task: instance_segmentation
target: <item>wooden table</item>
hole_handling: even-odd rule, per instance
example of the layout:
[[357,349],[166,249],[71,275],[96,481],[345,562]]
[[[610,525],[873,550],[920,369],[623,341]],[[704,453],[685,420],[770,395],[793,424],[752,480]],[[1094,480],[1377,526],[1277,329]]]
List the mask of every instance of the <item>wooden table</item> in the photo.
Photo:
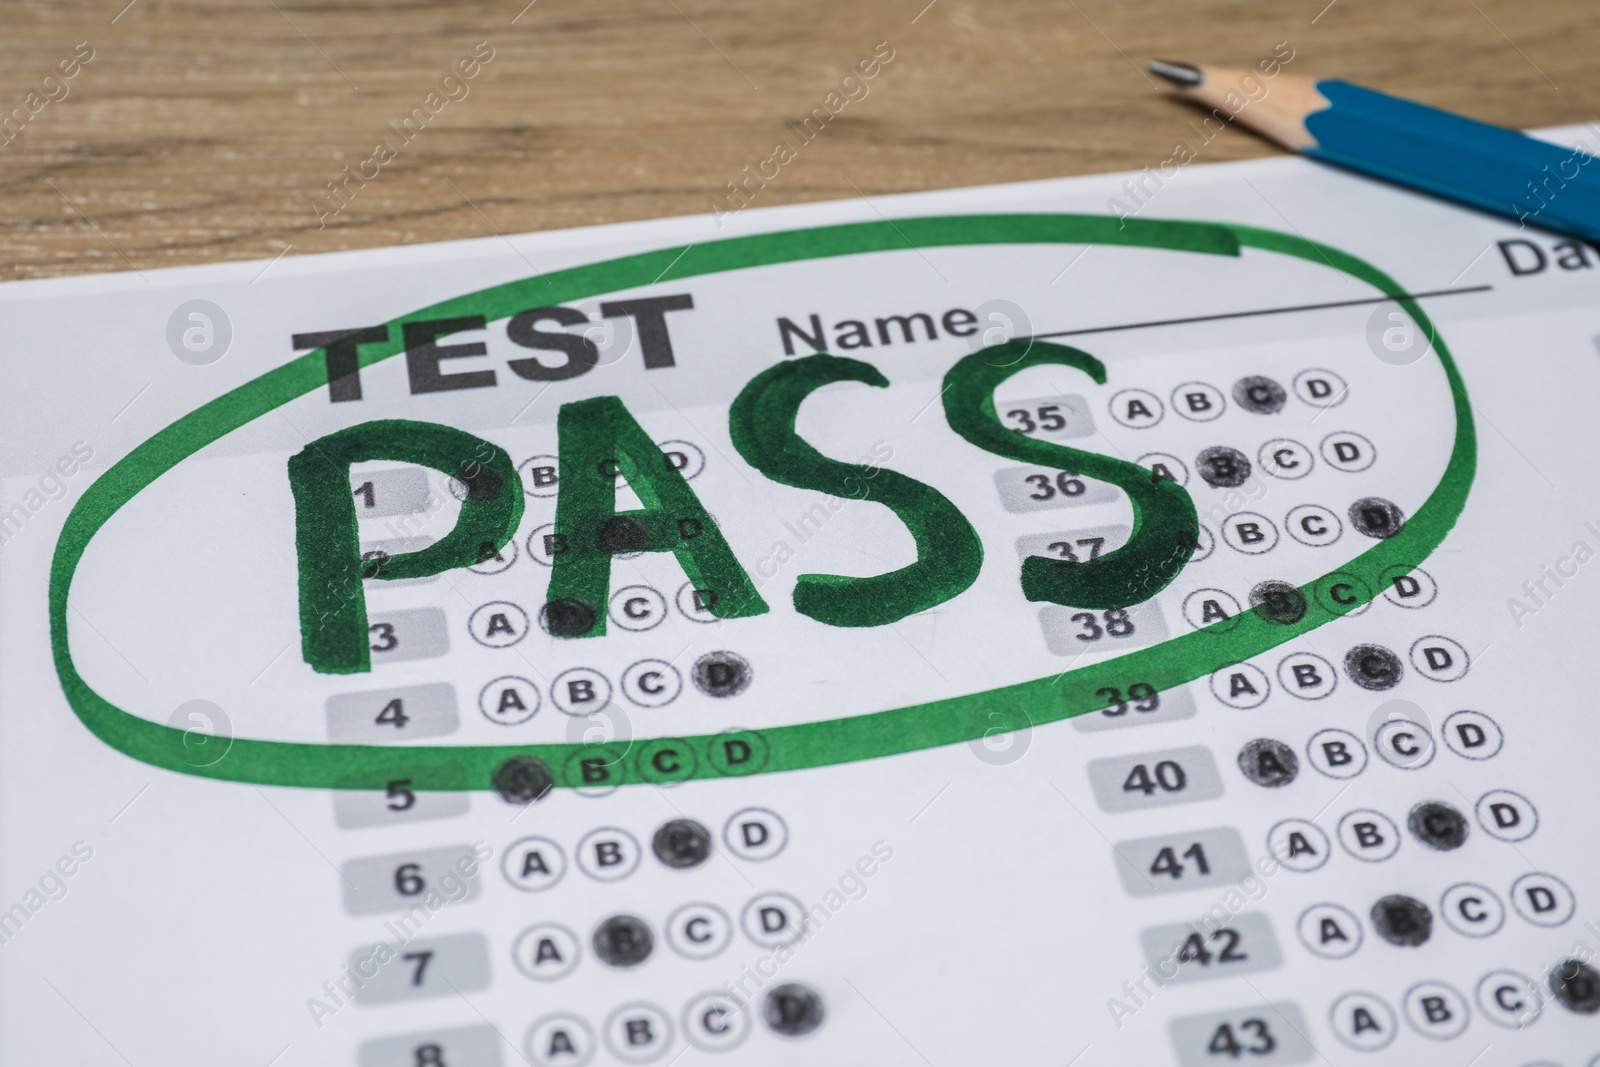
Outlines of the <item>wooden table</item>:
[[[1197,114],[1166,96],[1140,69],[1151,55],[1246,65],[1288,41],[1294,72],[1333,74],[1508,125],[1533,126],[1600,119],[1600,6],[1589,0],[1009,0],[1005,2],[828,0],[506,0],[502,2],[266,0],[229,4],[196,0],[31,0],[9,4],[0,51],[0,179],[6,279],[304,254],[702,212],[735,204],[727,184],[764,169],[775,180],[745,185],[757,206],[1145,167],[1166,160]],[[1253,136],[1230,130],[1202,149],[1200,162],[1273,153]],[[849,102],[803,146],[792,127],[837,92]],[[840,83],[882,41],[894,56],[869,82]],[[443,80],[476,50],[480,60],[471,79]],[[796,148],[792,161],[766,166],[780,140]],[[87,53],[93,57],[64,80],[57,66]],[[393,159],[376,160],[379,141],[393,149]]]

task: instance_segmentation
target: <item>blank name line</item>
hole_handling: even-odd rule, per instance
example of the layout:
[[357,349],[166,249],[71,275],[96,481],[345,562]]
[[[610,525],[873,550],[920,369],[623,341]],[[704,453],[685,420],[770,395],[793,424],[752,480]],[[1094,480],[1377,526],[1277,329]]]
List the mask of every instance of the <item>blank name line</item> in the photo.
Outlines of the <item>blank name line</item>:
[[1481,292],[1492,290],[1493,285],[1484,285],[1402,294],[1397,297],[1386,296],[1322,303],[1241,311],[1200,316],[1147,321],[1034,334],[1029,339],[1044,339],[1154,327],[1252,317],[1393,302],[1400,299],[1416,299]]

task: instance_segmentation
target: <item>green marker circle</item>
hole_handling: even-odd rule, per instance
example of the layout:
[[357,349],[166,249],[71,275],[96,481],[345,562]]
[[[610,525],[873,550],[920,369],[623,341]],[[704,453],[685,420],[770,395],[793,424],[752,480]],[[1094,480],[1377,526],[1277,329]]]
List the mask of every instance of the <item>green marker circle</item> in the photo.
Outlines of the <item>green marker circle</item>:
[[[474,315],[496,322],[531,307],[572,303],[607,293],[711,274],[819,259],[936,247],[999,245],[1107,245],[1237,257],[1247,248],[1288,256],[1345,273],[1393,300],[1427,333],[1451,391],[1456,423],[1450,457],[1440,482],[1399,531],[1341,565],[1339,571],[1360,580],[1359,603],[1339,607],[1352,611],[1372,598],[1385,568],[1420,563],[1438,547],[1462,513],[1476,470],[1476,434],[1464,383],[1445,343],[1422,310],[1393,279],[1374,266],[1334,247],[1293,235],[1243,225],[1059,214],[914,217],[769,233],[636,254],[511,282],[425,307],[388,323],[393,341],[361,349],[360,364],[368,367],[403,351],[401,323]],[[307,352],[195,409],[135,447],[88,487],[67,517],[52,559],[48,602],[53,661],[67,701],[87,729],[114,749],[153,766],[199,777],[274,786],[384,790],[390,781],[409,778],[415,790],[491,789],[494,770],[510,757],[530,755],[563,769],[560,786],[582,785],[565,772],[583,744],[393,746],[303,743],[235,737],[224,758],[200,767],[185,761],[182,730],[116,707],[82,679],[70,652],[68,602],[73,579],[90,542],[121,508],[162,475],[216,441],[293,400],[328,385],[324,352]],[[982,738],[992,730],[991,711],[1022,707],[1034,728],[1103,708],[1103,690],[1139,682],[1163,691],[1203,677],[1218,660],[1245,661],[1341,616],[1319,605],[1295,625],[1273,625],[1250,613],[1221,640],[1200,630],[1102,662],[1014,685],[854,716],[763,729],[760,766],[711,756],[715,734],[682,739],[706,751],[692,774],[697,779],[799,770],[890,756]],[[1299,587],[1314,605],[1331,575]]]

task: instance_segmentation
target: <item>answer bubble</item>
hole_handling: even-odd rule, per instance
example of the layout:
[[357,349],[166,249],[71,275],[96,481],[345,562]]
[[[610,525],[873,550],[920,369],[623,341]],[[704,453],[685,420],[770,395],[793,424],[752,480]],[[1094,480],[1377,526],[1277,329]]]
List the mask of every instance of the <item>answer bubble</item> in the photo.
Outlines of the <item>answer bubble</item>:
[[627,748],[592,742],[578,742],[582,746],[568,756],[563,767],[563,780],[580,796],[595,798],[610,795],[626,781],[625,763]]
[[755,731],[734,729],[720,733],[709,741],[707,748],[707,758],[717,771],[726,776],[742,776],[756,773],[763,769],[770,757],[770,747],[764,738]]
[[1347,572],[1335,572],[1316,580],[1313,586],[1316,603],[1331,614],[1342,617],[1363,615],[1370,608],[1371,591],[1362,579]]
[[1303,444],[1288,438],[1278,438],[1265,442],[1258,451],[1257,461],[1262,471],[1270,476],[1285,480],[1299,480],[1310,474],[1314,466],[1314,458],[1310,450]]
[[1418,566],[1395,565],[1384,570],[1380,578],[1384,599],[1397,606],[1409,609],[1419,609],[1429,606],[1437,596],[1438,586],[1432,577]]
[[1509,895],[1513,906],[1519,916],[1534,925],[1545,927],[1559,926],[1570,920],[1575,912],[1575,899],[1571,890],[1561,879],[1544,872],[1533,872],[1519,877],[1513,884]]
[[695,622],[706,624],[713,624],[721,621],[715,611],[721,598],[719,591],[709,587],[697,587],[692,581],[684,584],[675,596],[676,605],[683,616]]
[[1280,662],[1277,672],[1280,685],[1291,695],[1303,700],[1320,700],[1334,692],[1337,686],[1337,674],[1329,662],[1316,654],[1307,652],[1296,652],[1287,656]]
[[666,598],[654,588],[644,585],[631,585],[618,590],[610,597],[609,614],[611,621],[621,628],[633,632],[643,632],[653,629],[665,619],[667,612]]
[[1470,1010],[1464,997],[1448,984],[1436,981],[1425,981],[1414,986],[1404,995],[1403,1004],[1407,1020],[1419,1033],[1436,1040],[1450,1040],[1460,1035],[1470,1022]]
[[562,476],[567,473],[565,466],[556,455],[541,454],[530,457],[518,464],[518,470],[522,477],[524,491],[529,495],[542,498],[548,498],[556,496]]
[[503,676],[488,683],[480,692],[479,701],[480,711],[490,721],[503,726],[513,726],[529,721],[538,711],[542,702],[538,687],[528,679],[517,676]]
[[[540,565],[546,567],[553,566],[555,556],[570,549],[570,535],[565,532],[558,532],[555,524],[544,524],[534,529],[527,539],[526,545],[530,558]],[[549,627],[541,621],[547,632]]]
[[1375,539],[1387,539],[1399,533],[1404,524],[1404,514],[1398,506],[1384,498],[1373,496],[1359,499],[1350,505],[1347,514],[1353,528],[1362,535]]
[[1154,452],[1141,455],[1136,461],[1138,465],[1150,471],[1157,480],[1171,481],[1181,486],[1187,486],[1190,476],[1187,466],[1177,457],[1167,453]]
[[1510,842],[1523,841],[1537,830],[1539,818],[1534,805],[1523,796],[1510,790],[1497,789],[1486,792],[1475,804],[1475,813],[1480,824],[1488,834],[1500,840]]
[[654,936],[648,924],[636,916],[625,914],[617,914],[604,919],[597,927],[592,937],[592,944],[596,957],[608,966],[621,969],[632,968],[646,961],[652,954],[654,947]]
[[809,924],[808,914],[801,902],[790,894],[779,892],[766,892],[752,899],[742,913],[741,924],[746,936],[757,945],[770,948],[793,944],[804,936]]
[[1252,469],[1250,461],[1242,452],[1227,446],[1213,446],[1202,450],[1196,457],[1196,469],[1204,481],[1213,488],[1233,488],[1243,485],[1250,477]]
[[1282,410],[1287,400],[1287,393],[1278,382],[1268,377],[1256,375],[1242,378],[1233,385],[1232,394],[1235,403],[1245,410],[1255,414],[1275,414]]
[[666,1013],[656,1006],[646,1003],[632,1003],[617,1009],[607,1021],[604,1029],[605,1041],[613,1055],[627,1063],[645,1063],[656,1059],[665,1054],[672,1041],[672,1023]]
[[1329,959],[1344,959],[1355,953],[1361,946],[1364,936],[1359,920],[1347,909],[1334,903],[1324,903],[1311,906],[1302,913],[1297,924],[1297,932],[1303,944],[1314,954]]
[[1473,883],[1459,883],[1447,889],[1440,900],[1440,912],[1447,925],[1464,936],[1479,938],[1490,936],[1501,928],[1505,917],[1505,907],[1496,894],[1487,887]]
[[696,687],[708,696],[723,698],[735,696],[747,689],[752,679],[752,668],[747,660],[732,651],[720,650],[703,654],[695,661],[691,673],[691,677]]
[[1171,395],[1172,407],[1183,417],[1192,421],[1202,422],[1211,421],[1221,416],[1226,408],[1226,401],[1222,393],[1211,385],[1201,382],[1188,382],[1177,387]]
[[1257,555],[1272,550],[1279,542],[1279,533],[1274,523],[1267,517],[1256,512],[1242,511],[1232,515],[1221,523],[1223,538],[1230,547],[1244,554]]
[[1345,815],[1338,824],[1337,831],[1340,842],[1349,854],[1363,862],[1383,862],[1395,854],[1400,844],[1399,830],[1390,818],[1372,809],[1358,809]]
[[1293,782],[1298,775],[1299,759],[1293,749],[1284,742],[1269,737],[1248,741],[1240,750],[1237,761],[1241,771],[1249,781],[1265,788],[1280,788]]
[[581,597],[558,597],[539,608],[539,628],[553,637],[580,637],[593,632],[600,619],[600,611],[588,601]]
[[1370,920],[1379,937],[1391,944],[1402,947],[1415,947],[1426,943],[1432,935],[1433,921],[1431,909],[1423,902],[1404,894],[1391,894],[1381,898],[1371,907]]
[[1407,823],[1412,834],[1425,845],[1437,851],[1452,851],[1465,844],[1469,831],[1468,819],[1455,807],[1443,801],[1423,801],[1414,806],[1409,813]]
[[1340,997],[1334,1004],[1330,1012],[1330,1022],[1336,1035],[1344,1044],[1358,1051],[1371,1052],[1383,1049],[1392,1042],[1398,1029],[1398,1020],[1393,1010],[1385,1001],[1371,993],[1353,992]]
[[642,853],[637,841],[625,830],[614,827],[603,827],[592,831],[580,840],[575,852],[579,868],[589,877],[602,882],[618,881],[630,875],[639,865]]
[[1353,734],[1337,728],[1329,728],[1316,733],[1307,743],[1307,760],[1320,772],[1335,779],[1348,779],[1359,775],[1367,767],[1368,757],[1365,744]]
[[[1371,733],[1374,748],[1385,762],[1400,769],[1412,770],[1427,765],[1432,759],[1436,750],[1431,734],[1425,725],[1413,720],[1385,715]],[[1405,701],[1390,701],[1391,705],[1410,705]],[[1374,714],[1375,718],[1385,710],[1381,708]]]
[[1396,654],[1382,645],[1374,644],[1362,644],[1349,649],[1344,658],[1344,668],[1351,681],[1361,688],[1371,691],[1382,691],[1391,689],[1399,683],[1404,673],[1402,663]]
[[1222,589],[1203,588],[1191,592],[1185,598],[1182,605],[1182,612],[1189,625],[1197,630],[1217,625],[1218,632],[1226,632],[1234,628],[1242,609],[1237,599]]
[[1504,735],[1494,720],[1484,713],[1471,710],[1460,710],[1446,718],[1441,732],[1447,746],[1460,757],[1477,761],[1489,759],[1498,754],[1503,745]]
[[785,983],[768,992],[763,1005],[763,1020],[774,1033],[789,1037],[803,1036],[812,1032],[822,1025],[826,1014],[823,1000],[815,991],[799,983]]
[[1265,702],[1270,694],[1271,686],[1266,674],[1252,663],[1244,662],[1220,669],[1212,674],[1209,682],[1212,693],[1220,701],[1231,707],[1242,710],[1252,709]]
[[1383,701],[1366,720],[1366,736],[1370,737],[1384,763],[1409,771],[1427,765],[1434,757],[1435,747],[1427,713],[1411,701]]
[[1329,509],[1313,504],[1303,504],[1291,509],[1285,517],[1285,525],[1292,537],[1301,543],[1313,547],[1322,547],[1336,542],[1342,534],[1342,524],[1336,514]]
[[700,1049],[714,1052],[727,1050],[740,1044],[752,1029],[751,1014],[737,1001],[722,992],[708,992],[691,1001],[684,1010],[682,1025],[690,1042]]
[[1433,681],[1446,683],[1456,681],[1465,676],[1470,667],[1470,658],[1465,648],[1456,641],[1440,635],[1427,635],[1414,642],[1410,650],[1410,658],[1414,668],[1423,676]]
[[1490,1021],[1508,1029],[1520,1030],[1532,1025],[1542,1013],[1543,998],[1536,984],[1521,973],[1506,968],[1489,973],[1480,982],[1477,989],[1477,1002],[1480,1010]]
[[1164,417],[1165,409],[1161,400],[1153,394],[1143,389],[1130,388],[1119,391],[1109,400],[1109,410],[1115,420],[1122,425],[1134,429],[1142,429],[1152,427],[1160,423]]
[[704,453],[699,447],[687,441],[674,439],[657,443],[668,467],[679,472],[687,480],[692,480],[703,471],[705,464]]
[[558,1013],[542,1017],[531,1026],[526,1036],[525,1045],[531,1064],[537,1067],[584,1067],[593,1057],[596,1045],[593,1031],[583,1019],[568,1013]]
[[477,562],[466,569],[480,575],[492,575],[504,572],[516,563],[519,553],[516,540],[512,539],[497,549],[492,541],[482,544],[477,555]]
[[1548,974],[1548,985],[1557,1002],[1574,1013],[1592,1015],[1600,1011],[1600,973],[1583,961],[1569,957],[1555,965]]
[[538,923],[523,930],[518,936],[512,948],[513,959],[519,971],[528,977],[540,981],[554,981],[566,976],[579,963],[581,950],[578,938],[567,928],[556,923]]
[[529,836],[518,840],[504,850],[501,862],[502,874],[511,885],[520,890],[531,892],[540,892],[558,883],[567,871],[567,858],[559,844],[550,838],[539,836]]
[[1337,431],[1327,435],[1319,446],[1324,461],[1333,468],[1348,473],[1362,472],[1372,466],[1376,459],[1376,449],[1368,439],[1362,435],[1347,431]]
[[1266,622],[1287,626],[1300,622],[1306,615],[1308,606],[1306,597],[1299,588],[1290,583],[1278,580],[1266,580],[1251,589],[1249,599],[1254,613]]
[[674,701],[682,691],[683,683],[677,668],[667,661],[656,659],[645,659],[630,665],[623,673],[621,680],[621,690],[628,700],[641,707],[650,708],[664,707]]
[[526,636],[528,629],[528,616],[520,606],[508,601],[493,601],[483,604],[474,610],[469,620],[469,631],[476,642],[488,648],[505,648],[517,644]]
[[668,944],[679,954],[690,959],[700,960],[715,957],[731,943],[733,928],[729,917],[716,905],[703,902],[691,902],[680,907],[670,915],[665,925]]
[[655,536],[649,525],[634,516],[617,515],[602,521],[596,532],[596,543],[601,552],[622,558],[649,549]]
[[1331,843],[1326,833],[1308,819],[1291,818],[1280,821],[1272,827],[1267,836],[1268,849],[1281,865],[1295,872],[1306,873],[1320,869],[1327,861],[1331,853]]
[[539,801],[549,793],[554,784],[554,777],[549,767],[544,761],[532,756],[515,756],[503,761],[492,774],[492,785],[502,799],[509,803],[528,804]]
[[659,785],[675,784],[692,778],[697,764],[695,752],[686,740],[679,738],[656,738],[642,744],[635,760],[636,772],[641,780]]
[[691,818],[679,818],[668,821],[658,828],[652,839],[652,851],[662,864],[673,869],[686,869],[696,867],[704,863],[711,854],[712,844],[710,831],[701,823]]
[[723,840],[729,851],[743,860],[758,862],[770,859],[782,851],[788,841],[788,828],[783,819],[774,812],[761,807],[750,807],[737,812],[727,820],[723,833]]
[[1311,368],[1299,373],[1293,380],[1294,391],[1301,401],[1320,409],[1325,409],[1341,404],[1348,394],[1348,386],[1343,378],[1334,372],[1318,368]]

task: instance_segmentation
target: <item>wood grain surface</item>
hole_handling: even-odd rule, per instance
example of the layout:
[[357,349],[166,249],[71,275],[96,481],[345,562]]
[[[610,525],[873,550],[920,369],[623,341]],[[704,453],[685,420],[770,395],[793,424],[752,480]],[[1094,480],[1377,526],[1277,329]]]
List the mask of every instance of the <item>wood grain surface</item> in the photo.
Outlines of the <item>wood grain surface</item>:
[[[253,0],[234,4],[171,0],[9,0],[0,45],[1,278],[12,279],[273,257],[695,213],[735,205],[728,187],[771,158],[780,140],[796,148],[774,181],[748,185],[758,206],[1146,167],[1166,159],[1195,116],[1142,73],[1150,56],[1247,65],[1288,41],[1297,73],[1341,77],[1503,124],[1525,127],[1600,119],[1600,5],[1590,0],[1013,0],[985,4],[952,0],[549,0],[461,3],[432,0]],[[1200,152],[1202,163],[1275,153],[1247,132],[1228,130]],[[828,101],[848,100],[808,144],[791,127]],[[894,56],[869,82],[840,84],[882,41]],[[442,81],[476,50],[493,56],[469,79]],[[65,79],[58,68],[83,42],[94,57]],[[352,168],[377,176],[344,183],[340,201],[327,193]],[[390,124],[421,114],[405,141]],[[369,164],[380,141],[395,157]]]

